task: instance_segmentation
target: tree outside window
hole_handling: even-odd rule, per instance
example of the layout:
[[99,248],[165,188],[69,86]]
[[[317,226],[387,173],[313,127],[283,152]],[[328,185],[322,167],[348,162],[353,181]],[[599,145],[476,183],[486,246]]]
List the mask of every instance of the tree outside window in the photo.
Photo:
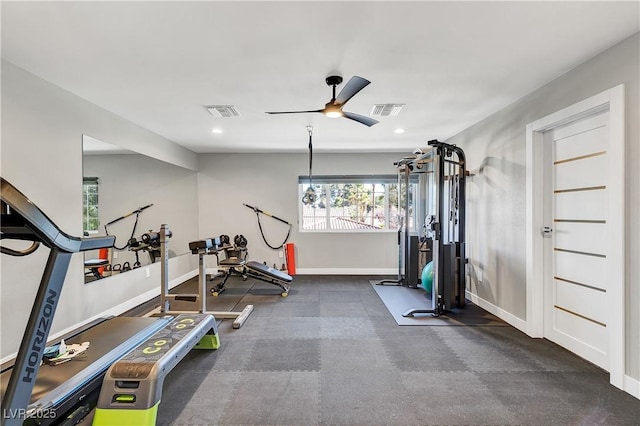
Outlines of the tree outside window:
[[[380,178],[376,183],[375,177],[368,177],[359,181],[357,177],[331,177],[323,176],[312,185],[317,197],[316,201],[311,205],[305,205],[300,201],[302,217],[300,222],[302,231],[368,231],[372,232],[388,230],[397,230],[400,223],[399,216],[404,216],[404,206],[398,206],[398,186],[393,176]],[[308,182],[303,184],[302,177],[299,181],[300,192],[304,193],[309,186]],[[410,195],[409,202],[413,200],[412,194],[415,189],[413,184],[410,188]],[[404,203],[404,192],[400,201]],[[410,205],[411,213],[414,209]]]
[[99,181],[97,177],[85,177],[83,180],[83,228],[84,232],[90,234],[99,232],[99,196],[98,185]]

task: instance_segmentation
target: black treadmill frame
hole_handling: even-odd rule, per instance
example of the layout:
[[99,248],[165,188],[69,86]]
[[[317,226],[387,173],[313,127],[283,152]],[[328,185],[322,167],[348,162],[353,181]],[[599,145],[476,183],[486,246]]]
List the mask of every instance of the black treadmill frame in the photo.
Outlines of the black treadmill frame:
[[50,251],[44,271],[19,349],[10,379],[2,400],[2,408],[1,425],[20,425],[24,421],[39,368],[66,275],[73,253],[102,248],[112,247],[115,240],[114,236],[83,238],[73,237],[63,232],[31,201],[4,178],[0,178],[0,200],[8,206],[8,211],[3,213],[0,223],[1,229],[0,238],[31,241],[41,243],[48,247]]

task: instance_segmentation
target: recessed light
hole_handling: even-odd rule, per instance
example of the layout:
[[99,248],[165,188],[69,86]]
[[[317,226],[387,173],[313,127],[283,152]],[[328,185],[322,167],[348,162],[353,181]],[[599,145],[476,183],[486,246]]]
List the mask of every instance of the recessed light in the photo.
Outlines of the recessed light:
[[406,130],[402,128],[398,128],[394,130],[394,133],[399,134],[406,132],[404,131]]
[[222,130],[218,128],[214,128],[213,130],[212,128],[212,133],[216,134],[220,134],[224,132]]

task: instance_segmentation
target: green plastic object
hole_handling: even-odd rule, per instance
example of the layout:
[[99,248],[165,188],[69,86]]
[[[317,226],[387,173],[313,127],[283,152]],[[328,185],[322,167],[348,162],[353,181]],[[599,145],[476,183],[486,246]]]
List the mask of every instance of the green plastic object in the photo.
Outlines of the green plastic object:
[[96,408],[92,426],[116,426],[120,425],[127,426],[133,425],[140,426],[152,426],[156,424],[157,414],[158,408],[160,401],[152,407],[143,410],[137,409],[116,408],[104,409]]
[[433,281],[433,262],[431,261],[425,265],[422,271],[421,278],[421,284],[427,293],[431,293],[432,289]]
[[194,349],[199,349],[216,350],[220,348],[220,343],[219,334],[206,334],[194,347]]

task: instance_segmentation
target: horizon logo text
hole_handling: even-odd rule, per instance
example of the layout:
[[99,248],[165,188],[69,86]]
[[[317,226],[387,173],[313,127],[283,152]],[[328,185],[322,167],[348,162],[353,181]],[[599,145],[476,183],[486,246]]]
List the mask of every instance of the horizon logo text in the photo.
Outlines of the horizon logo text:
[[53,314],[56,301],[57,293],[49,288],[49,294],[45,300],[45,304],[43,308],[42,315],[39,320],[37,326],[36,336],[30,349],[29,355],[27,359],[27,366],[21,379],[24,382],[31,383],[34,379],[35,373],[40,364],[41,358],[46,342],[46,338],[51,322],[51,318]]

